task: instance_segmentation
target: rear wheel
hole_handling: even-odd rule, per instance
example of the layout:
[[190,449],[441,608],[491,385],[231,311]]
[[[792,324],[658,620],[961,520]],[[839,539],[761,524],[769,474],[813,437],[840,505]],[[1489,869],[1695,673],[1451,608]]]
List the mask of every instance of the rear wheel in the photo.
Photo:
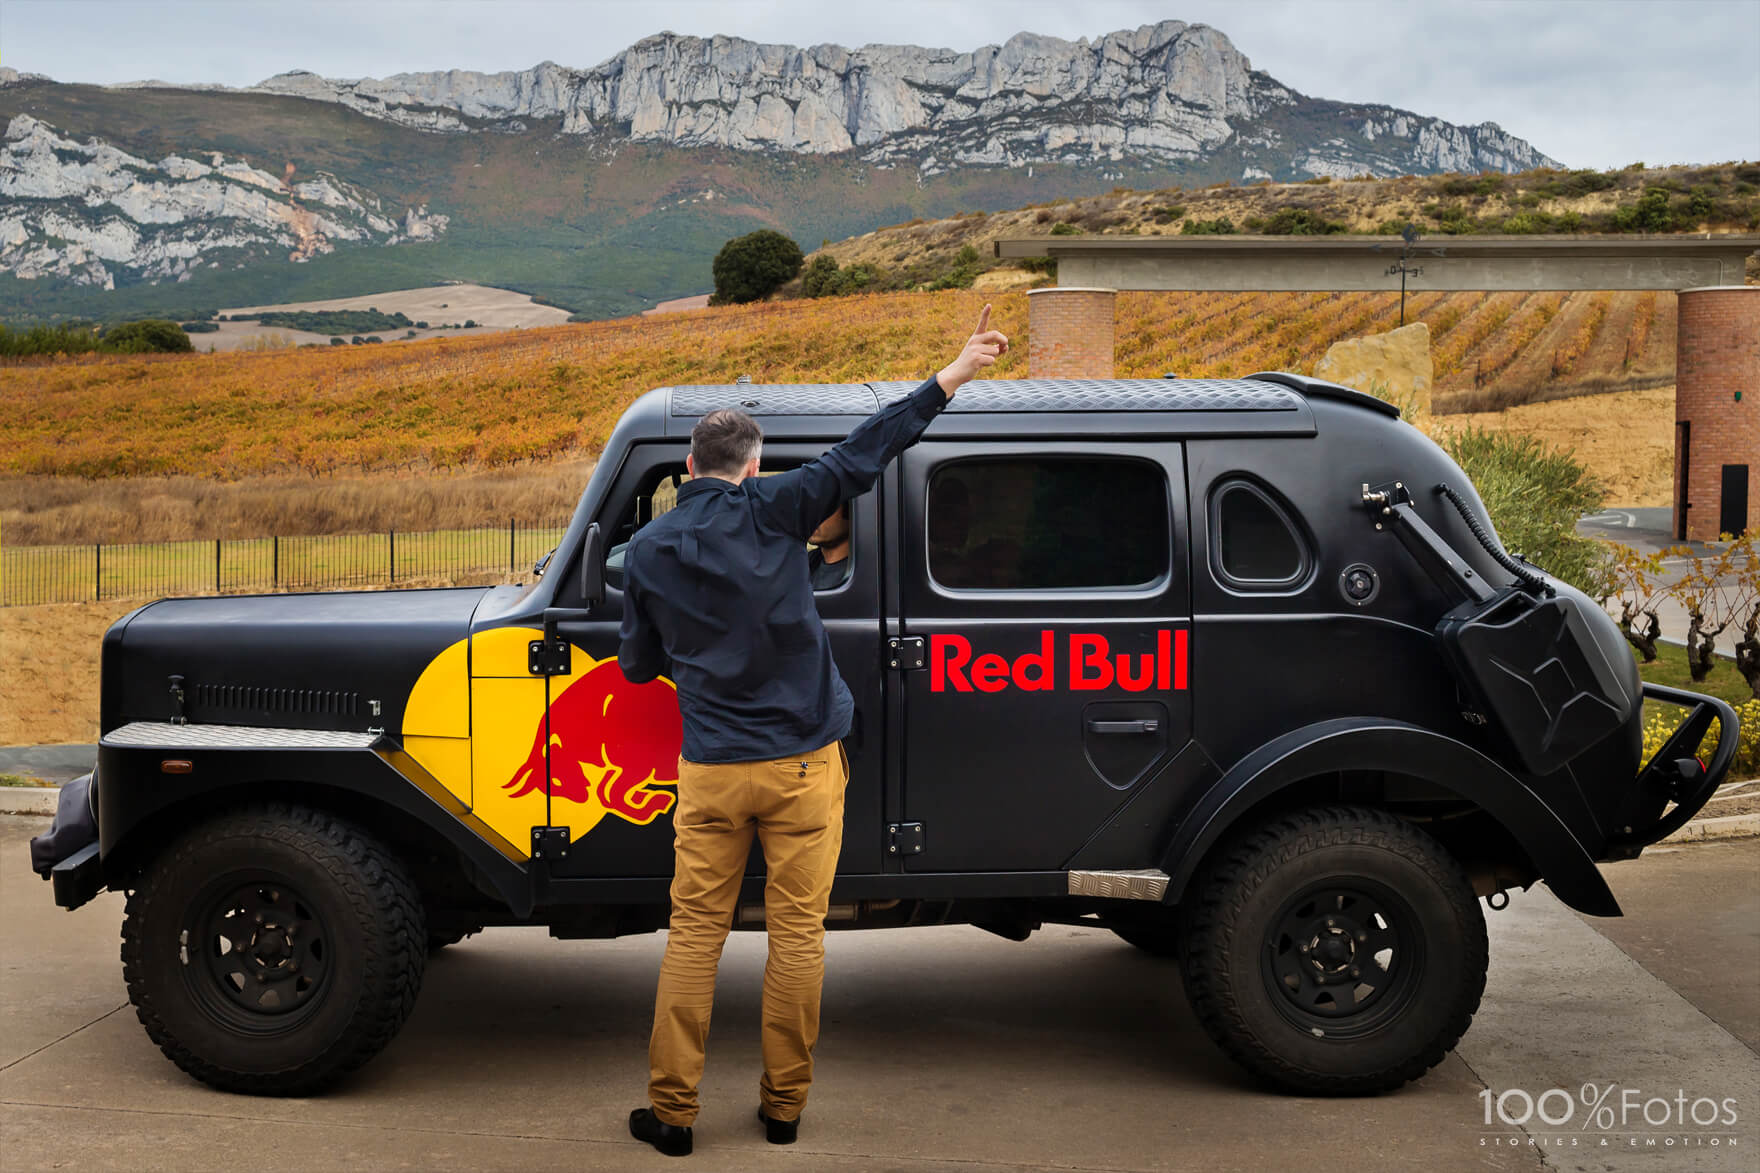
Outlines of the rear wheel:
[[1488,947],[1481,908],[1459,863],[1428,833],[1374,808],[1326,807],[1288,813],[1233,842],[1200,881],[1183,950],[1187,994],[1200,1023],[1223,1050],[1259,1078],[1282,1090],[1305,1094],[1369,1094],[1397,1087],[1436,1065],[1462,1036],[1478,1006],[1487,975]]
[[413,1008],[426,960],[427,939],[421,901],[401,862],[367,832],[325,812],[294,805],[272,805],[225,814],[180,837],[149,867],[128,899],[121,954],[130,998],[151,1039],[184,1071],[221,1090],[259,1094],[302,1095],[320,1089],[367,1061],[391,1041]]

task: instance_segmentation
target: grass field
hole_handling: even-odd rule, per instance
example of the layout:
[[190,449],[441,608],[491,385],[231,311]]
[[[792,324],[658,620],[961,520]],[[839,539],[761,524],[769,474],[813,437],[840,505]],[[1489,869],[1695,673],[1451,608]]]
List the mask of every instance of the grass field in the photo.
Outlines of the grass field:
[[[1716,656],[1713,667],[1704,681],[1693,682],[1686,664],[1685,649],[1674,644],[1658,643],[1657,659],[1649,664],[1639,663],[1640,676],[1647,682],[1695,691],[1718,697],[1735,706],[1755,700],[1755,695],[1735,667],[1733,659],[1724,655]],[[1721,646],[1730,647],[1729,639],[1725,639]]]

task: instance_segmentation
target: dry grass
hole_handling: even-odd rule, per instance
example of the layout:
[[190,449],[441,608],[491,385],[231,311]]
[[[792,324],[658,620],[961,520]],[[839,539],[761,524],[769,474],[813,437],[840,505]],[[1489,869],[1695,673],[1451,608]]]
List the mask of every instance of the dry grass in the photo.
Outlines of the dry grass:
[[1433,428],[1440,429],[1469,425],[1532,435],[1552,447],[1573,451],[1576,458],[1608,488],[1607,504],[1611,507],[1641,507],[1668,506],[1672,501],[1674,386],[1666,386],[1522,405],[1508,410],[1434,417]]
[[26,745],[95,742],[98,734],[99,656],[102,633],[117,619],[135,608],[136,603],[99,603],[0,608],[0,745]]
[[[36,745],[95,742],[98,736],[101,639],[107,627],[142,604],[138,600],[0,607],[0,745]],[[484,574],[410,582],[408,586],[488,585],[518,580],[517,576]]]
[[53,476],[0,478],[0,539],[10,545],[165,542],[178,540],[375,532],[457,530],[506,525],[510,518],[525,524],[550,524],[570,516],[594,464],[590,459],[568,459],[542,465],[528,464],[494,469],[354,474],[320,478],[281,475],[220,482],[191,476],[127,478],[97,481]]

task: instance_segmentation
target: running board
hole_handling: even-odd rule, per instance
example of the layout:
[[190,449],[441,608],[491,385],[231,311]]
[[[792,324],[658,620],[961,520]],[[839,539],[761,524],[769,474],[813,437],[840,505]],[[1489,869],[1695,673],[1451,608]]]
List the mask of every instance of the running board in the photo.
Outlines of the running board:
[[1068,891],[1070,895],[1114,899],[1145,900],[1161,901],[1166,891],[1170,876],[1158,869],[1140,869],[1136,870],[1097,870],[1069,871],[1068,876]]

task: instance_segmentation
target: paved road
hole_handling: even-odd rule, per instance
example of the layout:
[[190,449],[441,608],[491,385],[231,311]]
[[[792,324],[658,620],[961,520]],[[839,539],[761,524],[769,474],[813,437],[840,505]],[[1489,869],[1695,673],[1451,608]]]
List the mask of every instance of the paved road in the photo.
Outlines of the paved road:
[[97,759],[97,745],[7,746],[0,746],[0,773],[19,773],[58,783],[64,783],[91,771]]
[[[1698,846],[1608,868],[1611,883],[1639,914],[1606,935],[1538,889],[1491,917],[1494,965],[1483,1009],[1462,1047],[1422,1082],[1381,1098],[1335,1101],[1278,1097],[1254,1089],[1201,1037],[1170,970],[1097,930],[1051,928],[1018,945],[967,927],[832,934],[819,1079],[796,1147],[770,1149],[751,1118],[758,1064],[756,1021],[763,938],[736,933],[725,959],[694,1167],[718,1170],[1256,1170],[1292,1168],[1475,1170],[1747,1170],[1760,1137],[1760,1072],[1752,1026],[1760,1016],[1760,841]],[[560,943],[533,929],[492,930],[436,958],[412,1021],[388,1051],[335,1093],[307,1100],[258,1100],[212,1092],[182,1075],[149,1044],[126,1002],[117,958],[118,894],[65,914],[26,870],[23,844],[43,820],[0,818],[0,1144],[6,1169],[443,1168],[604,1170],[682,1167],[629,1140],[622,1118],[641,1101],[651,998],[663,937]],[[1731,1097],[1740,1122],[1726,1127],[1647,1130],[1486,1128],[1481,1091],[1577,1089],[1586,1081],[1643,1092]]]
[[[1685,546],[1695,554],[1706,555],[1716,548],[1705,543],[1676,541],[1671,531],[1672,512],[1670,508],[1608,509],[1579,520],[1576,531],[1584,536],[1619,542],[1649,554],[1674,546]],[[1690,620],[1684,605],[1671,597],[1662,601],[1657,609],[1663,639],[1678,644],[1686,643]],[[1677,556],[1663,560],[1662,582],[1669,585],[1679,581],[1687,566],[1688,558]],[[1727,630],[1720,639],[1720,648],[1726,652],[1732,645],[1732,634]],[[1616,601],[1609,601],[1608,611],[1617,618],[1620,608]]]

